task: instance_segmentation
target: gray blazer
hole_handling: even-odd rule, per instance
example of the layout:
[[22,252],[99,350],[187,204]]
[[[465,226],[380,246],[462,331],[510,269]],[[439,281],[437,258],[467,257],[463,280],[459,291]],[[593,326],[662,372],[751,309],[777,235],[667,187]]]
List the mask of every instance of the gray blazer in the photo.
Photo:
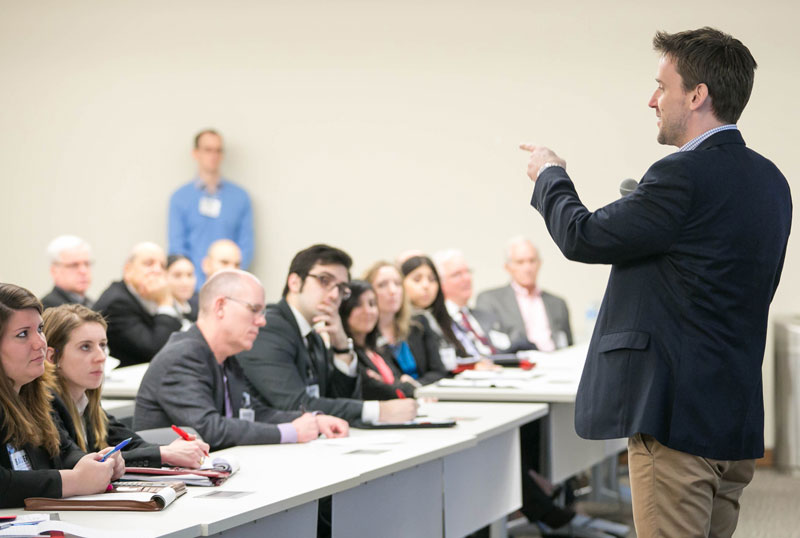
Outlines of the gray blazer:
[[[477,298],[476,308],[493,313],[500,321],[502,331],[508,333],[512,339],[526,338],[526,330],[513,288],[510,284],[503,287],[487,290],[480,293]],[[565,336],[567,345],[573,345],[573,339],[566,302],[562,299],[542,290],[542,298],[549,323],[554,342],[559,347],[563,347],[564,338],[558,336],[560,332]]]
[[[173,424],[194,427],[213,450],[239,445],[280,443],[281,436],[276,424],[290,422],[302,414],[296,411],[289,412],[272,409],[261,403],[255,395],[250,395],[256,422],[240,420],[238,415],[246,389],[243,373],[235,357],[228,357],[221,368],[196,324],[186,332],[174,333],[164,347],[156,354],[142,380],[136,399],[134,426],[136,430],[167,427]],[[233,418],[225,418],[225,402],[223,378],[223,369],[228,381]]]

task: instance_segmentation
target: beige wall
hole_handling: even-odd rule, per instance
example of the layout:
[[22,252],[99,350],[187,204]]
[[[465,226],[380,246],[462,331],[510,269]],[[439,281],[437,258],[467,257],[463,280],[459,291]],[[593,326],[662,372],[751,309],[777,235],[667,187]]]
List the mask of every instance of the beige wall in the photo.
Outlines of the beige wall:
[[[516,146],[520,140],[548,144],[565,158],[584,202],[593,209],[615,199],[620,180],[640,177],[650,163],[673,150],[655,144],[655,114],[645,106],[653,89],[657,57],[649,47],[655,29],[674,31],[710,24],[735,34],[749,46],[760,65],[752,100],[740,123],[747,142],[779,165],[799,193],[796,125],[800,119],[794,98],[800,78],[797,2],[685,1],[647,5],[642,2],[269,2],[0,2],[0,92],[3,256],[0,262],[0,278],[44,293],[49,286],[44,246],[57,233],[75,233],[88,239],[96,249],[95,296],[120,273],[123,257],[133,243],[146,239],[165,243],[168,194],[192,175],[191,136],[202,127],[215,126],[226,136],[225,173],[251,191],[256,212],[257,250],[253,271],[265,280],[270,298],[277,298],[292,253],[314,242],[325,241],[345,248],[355,257],[357,274],[377,258],[390,258],[406,248],[462,248],[471,260],[478,289],[503,284],[502,247],[507,237],[525,232],[540,244],[545,263],[541,276],[542,285],[568,298],[576,332],[581,335],[585,306],[601,298],[609,269],[567,262],[548,239],[540,216],[528,206],[532,186],[524,174],[527,158]],[[773,313],[798,311],[800,250],[790,245],[783,281],[773,304]],[[772,362],[770,346],[765,363],[768,445],[772,443]]]

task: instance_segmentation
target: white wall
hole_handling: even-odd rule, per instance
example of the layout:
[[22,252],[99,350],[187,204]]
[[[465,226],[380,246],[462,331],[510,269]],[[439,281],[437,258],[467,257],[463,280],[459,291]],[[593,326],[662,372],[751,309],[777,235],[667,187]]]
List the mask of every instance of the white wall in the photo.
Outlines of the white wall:
[[[646,105],[653,89],[657,58],[650,45],[655,30],[675,31],[713,24],[745,41],[759,63],[753,97],[739,125],[749,145],[776,161],[798,193],[797,135],[790,129],[800,120],[793,98],[800,78],[800,38],[795,28],[800,12],[795,2],[641,2],[430,2],[308,1],[286,2],[16,2],[0,0],[0,93],[3,256],[0,262],[0,279],[21,284],[43,294],[49,286],[44,246],[57,233],[75,233],[88,239],[96,249],[94,297],[119,274],[128,247],[143,239],[165,242],[168,194],[192,175],[191,138],[201,127],[217,127],[228,144],[224,172],[250,190],[256,210],[257,250],[253,271],[265,280],[270,298],[278,297],[292,253],[321,240],[347,249],[356,259],[356,275],[378,258],[390,258],[406,248],[462,248],[471,260],[478,289],[503,284],[502,245],[509,236],[527,232],[540,246],[545,262],[541,275],[542,285],[567,297],[577,333],[581,334],[585,306],[601,298],[609,269],[566,262],[548,238],[540,216],[528,206],[532,186],[525,175],[526,155],[516,148],[520,140],[548,144],[565,158],[584,202],[593,209],[615,199],[621,179],[641,176],[650,163],[673,150],[655,143],[655,115]],[[790,244],[783,281],[773,305],[773,313],[798,311],[800,251]],[[765,360],[768,446],[772,444],[772,345]]]

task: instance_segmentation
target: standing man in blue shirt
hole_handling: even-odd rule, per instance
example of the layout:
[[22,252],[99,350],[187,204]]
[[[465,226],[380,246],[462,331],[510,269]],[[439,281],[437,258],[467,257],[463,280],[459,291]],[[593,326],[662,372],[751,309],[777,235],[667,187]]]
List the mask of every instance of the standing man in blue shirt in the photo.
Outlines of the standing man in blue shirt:
[[[170,254],[181,254],[190,258],[198,269],[210,245],[218,239],[229,239],[234,241],[242,251],[242,268],[247,268],[252,260],[253,244],[252,208],[249,196],[244,189],[221,176],[220,167],[223,155],[223,143],[221,135],[210,128],[202,131],[195,136],[193,155],[199,166],[195,178],[175,191],[170,200],[169,208],[168,249]],[[205,279],[202,273],[197,271],[197,288],[201,286]]]

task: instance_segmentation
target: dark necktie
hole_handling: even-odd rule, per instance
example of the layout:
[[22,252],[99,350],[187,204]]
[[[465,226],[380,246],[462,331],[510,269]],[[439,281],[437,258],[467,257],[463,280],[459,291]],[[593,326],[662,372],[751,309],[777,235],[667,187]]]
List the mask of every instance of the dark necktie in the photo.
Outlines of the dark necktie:
[[487,337],[480,334],[476,331],[469,321],[469,318],[463,309],[461,312],[462,322],[465,328],[471,333],[485,346],[489,349],[491,354],[495,354],[498,352],[491,343]]

